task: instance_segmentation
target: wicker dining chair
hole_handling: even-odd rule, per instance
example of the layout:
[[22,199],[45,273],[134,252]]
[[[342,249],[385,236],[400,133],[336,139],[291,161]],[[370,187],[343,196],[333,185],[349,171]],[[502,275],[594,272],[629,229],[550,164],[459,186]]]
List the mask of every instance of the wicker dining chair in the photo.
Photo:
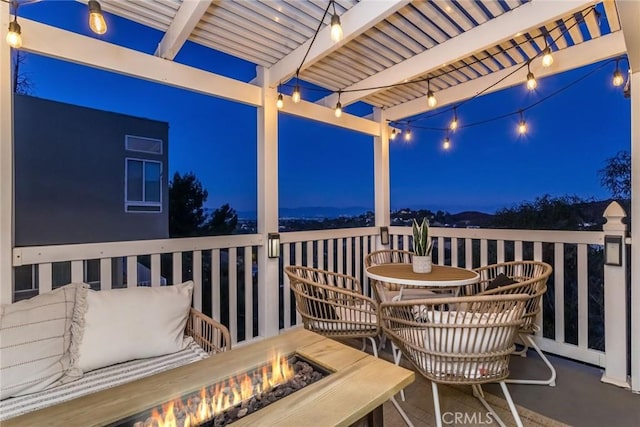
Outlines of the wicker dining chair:
[[362,338],[365,345],[367,338],[372,344],[374,356],[379,356],[375,339],[380,333],[378,310],[378,303],[373,299],[363,294],[359,281],[355,277],[339,273],[303,266],[285,266],[284,270],[290,281],[290,288],[295,293],[296,309],[302,318],[304,328],[330,338]]
[[479,282],[462,288],[462,295],[492,295],[522,293],[530,295],[525,307],[524,321],[519,331],[518,335],[524,347],[521,351],[515,352],[523,357],[526,357],[528,348],[533,348],[541,358],[550,371],[550,375],[548,379],[541,380],[537,379],[508,379],[507,383],[544,385],[555,386],[556,370],[534,340],[533,335],[540,330],[537,321],[537,317],[542,310],[543,297],[547,289],[547,281],[553,271],[552,266],[544,262],[543,261],[513,261],[494,264],[474,269],[480,276]]
[[[443,425],[437,384],[471,385],[474,395],[495,418],[500,419],[483,396],[482,384],[499,382],[516,424],[523,426],[505,382],[509,374],[509,359],[515,347],[514,340],[522,322],[526,302],[530,297],[525,294],[438,298],[385,302],[380,305],[381,325],[383,331],[412,363],[418,372],[431,381],[437,427]],[[453,310],[454,307],[464,307],[464,310]]]

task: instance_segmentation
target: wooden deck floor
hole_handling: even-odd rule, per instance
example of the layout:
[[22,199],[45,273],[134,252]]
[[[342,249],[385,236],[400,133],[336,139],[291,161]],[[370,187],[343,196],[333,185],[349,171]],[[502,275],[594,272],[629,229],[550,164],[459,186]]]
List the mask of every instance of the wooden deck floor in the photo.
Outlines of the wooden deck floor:
[[[560,426],[564,424],[579,427],[640,427],[640,395],[617,387],[599,382],[602,374],[601,369],[561,358],[549,356],[557,371],[557,385],[553,387],[545,386],[508,384],[508,387],[515,403],[521,408],[520,413],[525,426]],[[440,392],[442,411],[467,413],[466,418],[459,416],[459,423],[454,422],[454,415],[450,415],[442,424],[461,426],[483,426],[496,424],[485,419],[486,411],[476,399],[471,396],[469,389],[446,389]],[[398,400],[415,426],[428,426],[435,425],[435,421],[430,382],[420,375],[416,375],[416,381],[406,391],[406,402]],[[537,378],[544,379],[547,374],[546,368],[535,353],[530,352],[527,358],[511,357],[511,371],[514,378]],[[509,413],[499,407],[504,398],[498,385],[490,384],[483,388],[497,404],[497,411],[507,426],[516,425]],[[384,408],[385,416],[385,426],[401,426],[405,425],[395,409],[390,403],[386,403]],[[385,350],[380,356],[389,360],[390,356]],[[410,367],[406,363],[403,358],[403,366]]]

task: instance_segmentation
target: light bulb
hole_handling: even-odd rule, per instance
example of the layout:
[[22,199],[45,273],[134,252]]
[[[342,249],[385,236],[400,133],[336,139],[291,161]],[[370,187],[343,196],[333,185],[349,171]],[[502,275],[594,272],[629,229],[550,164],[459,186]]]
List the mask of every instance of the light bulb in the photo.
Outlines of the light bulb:
[[301,99],[300,88],[300,87],[297,83],[294,87],[294,89],[292,95],[292,99],[295,104],[299,103]]
[[99,2],[96,0],[88,0],[89,14],[89,26],[93,32],[100,35],[105,33],[107,30],[107,26]]
[[518,132],[520,135],[524,135],[527,131],[526,121],[523,119],[522,118],[518,126]]
[[336,118],[340,118],[342,114],[342,106],[340,102],[337,102],[334,112]]
[[6,41],[10,47],[18,49],[22,46],[21,29],[19,24],[15,20],[9,23],[9,31],[7,34]]
[[450,129],[450,130],[454,131],[456,130],[458,126],[458,122],[457,118],[454,118],[451,122],[449,127]]
[[436,106],[437,104],[437,100],[434,94],[430,89],[427,94],[427,103],[430,108],[432,108]]
[[527,75],[527,88],[532,91],[533,90],[537,87],[537,82],[532,72],[529,72]]
[[444,150],[448,150],[449,149],[451,145],[449,137],[446,137],[444,141],[442,146]]
[[281,94],[279,94],[277,100],[276,105],[278,109],[282,109],[284,105],[283,99],[283,95]]
[[395,128],[393,128],[391,132],[390,137],[391,140],[395,140],[395,139],[397,136],[397,132]]
[[331,40],[335,43],[339,42],[342,38],[343,36],[343,32],[340,21],[340,17],[336,14],[335,13],[332,15],[331,22]]
[[409,130],[408,128],[405,133],[405,141],[410,141],[412,137],[411,132],[410,128]]
[[624,83],[624,79],[621,72],[620,73],[619,69],[617,69],[614,71],[612,83],[615,87],[619,87],[620,86]]
[[542,63],[543,67],[550,67],[553,63],[554,60],[552,54],[551,55],[551,50],[549,46],[548,46],[544,49],[543,54]]

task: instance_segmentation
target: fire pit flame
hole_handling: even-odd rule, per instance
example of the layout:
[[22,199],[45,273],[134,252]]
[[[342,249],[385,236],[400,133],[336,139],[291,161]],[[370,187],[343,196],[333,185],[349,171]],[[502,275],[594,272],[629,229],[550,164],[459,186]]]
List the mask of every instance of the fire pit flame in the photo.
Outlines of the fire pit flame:
[[270,363],[252,372],[241,374],[235,377],[231,377],[226,381],[209,387],[205,387],[200,391],[200,395],[188,399],[185,403],[180,397],[162,405],[162,410],[153,409],[150,418],[144,422],[136,422],[133,427],[187,427],[196,426],[205,422],[233,407],[262,394],[292,379],[295,375],[294,368],[287,357],[278,353],[272,359]]

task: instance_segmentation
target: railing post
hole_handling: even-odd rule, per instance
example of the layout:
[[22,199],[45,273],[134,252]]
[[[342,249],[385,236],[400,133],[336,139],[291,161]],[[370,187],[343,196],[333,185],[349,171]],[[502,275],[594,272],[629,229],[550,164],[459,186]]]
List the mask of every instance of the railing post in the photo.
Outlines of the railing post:
[[[13,302],[14,287],[12,254],[14,242],[13,193],[13,115],[11,75],[11,51],[8,44],[4,43],[0,49],[0,304],[8,304]],[[10,17],[10,5],[4,2],[0,7],[0,22],[3,29],[7,27]]]
[[257,82],[262,88],[262,105],[257,108],[257,140],[258,151],[257,168],[258,212],[257,219],[258,233],[263,236],[263,245],[258,248],[258,323],[259,335],[263,337],[270,337],[279,334],[279,258],[270,258],[267,251],[268,237],[269,233],[277,233],[279,229],[278,204],[278,112],[276,106],[277,91],[273,88],[268,87],[268,70],[259,66],[257,70]]
[[[606,209],[603,215],[607,222],[602,226],[605,233],[605,256],[609,254],[609,259],[604,259],[604,281],[605,343],[606,365],[601,381],[607,383],[626,388],[630,387],[627,374],[627,307],[626,276],[627,268],[625,239],[627,232],[627,225],[622,222],[626,215],[623,208],[616,202],[612,202]],[[618,257],[618,251],[616,243],[607,243],[608,237],[620,238],[620,265],[611,265],[611,261]]]
[[[383,111],[379,108],[374,108],[374,120],[380,124],[380,136],[374,138],[374,188],[375,210],[375,224],[377,228],[390,225],[390,204],[389,169],[389,144],[388,127]],[[389,242],[382,244],[380,233],[376,238],[375,249],[371,249],[372,251],[389,247]]]

